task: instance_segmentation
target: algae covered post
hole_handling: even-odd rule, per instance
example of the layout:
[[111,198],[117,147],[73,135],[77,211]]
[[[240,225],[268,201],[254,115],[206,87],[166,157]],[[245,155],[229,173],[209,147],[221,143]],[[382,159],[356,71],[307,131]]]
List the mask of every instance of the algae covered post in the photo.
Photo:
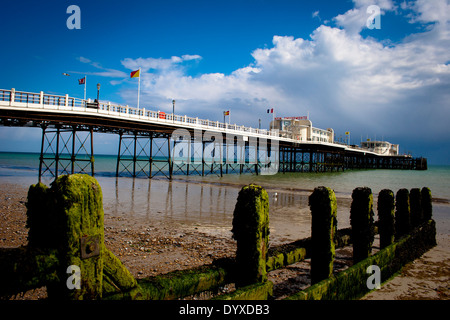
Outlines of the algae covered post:
[[418,188],[412,188],[410,191],[410,209],[411,227],[416,227],[420,225],[423,221],[422,197],[421,190]]
[[398,191],[396,195],[396,208],[395,217],[396,223],[395,222],[396,237],[396,241],[410,232],[411,227],[410,212],[410,195],[408,189],[403,188]]
[[319,187],[314,189],[314,191],[309,198],[309,205],[311,209],[312,219],[311,236],[312,240],[311,263],[311,273],[312,283],[316,283],[331,276],[333,269],[333,264],[335,256],[335,237],[337,230],[337,208],[336,199],[334,191],[326,187]]
[[102,202],[102,194],[100,186],[94,177],[86,175],[76,174],[62,176],[56,179],[49,188],[41,183],[31,186],[28,194],[27,213],[28,217],[27,224],[30,229],[29,234],[29,245],[35,247],[56,249],[59,262],[58,278],[63,279],[70,278],[66,270],[79,270],[78,279],[80,283],[73,284],[76,288],[67,285],[66,281],[55,282],[47,285],[48,295],[53,298],[60,299],[98,299],[102,297],[103,262],[104,246],[104,216]]
[[421,195],[422,203],[421,202],[422,207],[423,217],[424,221],[429,221],[432,217],[432,197],[431,190],[427,187],[423,187],[421,191]]
[[239,193],[234,212],[232,226],[233,238],[237,241],[236,262],[237,275],[236,286],[244,286],[259,282],[263,282],[267,280],[266,265],[269,236],[269,204],[267,192],[262,187],[251,184],[243,187]]
[[395,199],[393,191],[386,189],[380,191],[378,198],[378,227],[380,238],[380,248],[382,249],[392,244],[395,240],[394,236],[395,232]]
[[350,213],[350,217],[352,229],[353,255],[353,259],[354,263],[364,260],[370,256],[374,239],[373,212],[373,197],[371,189],[366,187],[361,187],[353,190],[352,197],[352,201]]

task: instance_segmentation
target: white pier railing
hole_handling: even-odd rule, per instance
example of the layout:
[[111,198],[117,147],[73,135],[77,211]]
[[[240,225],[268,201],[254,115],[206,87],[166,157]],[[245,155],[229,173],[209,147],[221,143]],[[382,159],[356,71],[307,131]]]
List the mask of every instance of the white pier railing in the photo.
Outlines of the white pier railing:
[[10,90],[0,89],[0,108],[15,109],[19,110],[24,108],[30,110],[53,112],[68,112],[78,114],[97,114],[101,116],[117,118],[119,119],[128,118],[138,122],[157,123],[161,123],[168,126],[195,129],[197,128],[212,131],[273,139],[298,144],[306,145],[311,144],[318,145],[331,146],[337,148],[359,152],[380,155],[366,149],[340,144],[335,142],[311,141],[298,140],[287,137],[280,136],[278,130],[270,130],[247,127],[235,124],[231,124],[194,117],[183,116],[159,111],[146,110],[145,108],[135,108],[102,101],[98,102],[90,99],[86,100],[72,97],[68,95],[55,95],[47,94],[43,92],[37,93],[17,91],[14,88]]

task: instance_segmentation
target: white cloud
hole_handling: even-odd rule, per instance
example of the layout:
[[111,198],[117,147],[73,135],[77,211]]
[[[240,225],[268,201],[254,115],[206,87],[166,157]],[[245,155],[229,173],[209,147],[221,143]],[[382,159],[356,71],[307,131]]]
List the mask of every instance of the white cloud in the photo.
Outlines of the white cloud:
[[[76,73],[80,74],[91,75],[106,77],[113,78],[123,78],[127,77],[127,73],[123,72],[123,71],[107,68],[102,67],[100,63],[96,62],[84,57],[79,57],[76,59],[83,63],[88,64],[92,66],[97,69],[101,70],[103,71],[91,72],[78,72],[72,71],[72,73]],[[118,82],[114,80],[113,79],[112,84],[117,84]]]
[[140,67],[143,72],[146,72],[150,70],[164,71],[165,70],[171,70],[179,68],[181,64],[186,61],[199,60],[203,58],[198,55],[183,55],[182,57],[173,56],[169,59],[157,58],[141,58],[135,59],[127,58],[121,61],[122,65],[126,68],[131,70],[135,70]]
[[408,6],[418,14],[412,21],[415,22],[438,22],[444,24],[450,20],[450,4],[448,0],[417,0],[416,2],[408,4],[410,5]]
[[352,35],[356,35],[360,33],[366,27],[367,23],[367,19],[372,15],[367,12],[367,8],[372,5],[377,5],[380,9],[380,14],[382,15],[388,11],[392,11],[396,9],[396,7],[391,0],[353,0],[355,7],[343,14],[338,15],[333,19],[339,27],[344,28],[348,34]]
[[[125,59],[121,62],[128,70],[140,66],[145,70],[141,85],[141,103],[152,109],[171,110],[171,99],[177,99],[177,113],[219,120],[223,110],[230,109],[233,121],[242,124],[256,126],[260,117],[266,125],[271,119],[265,112],[268,107],[274,107],[277,115],[284,116],[304,115],[309,111],[314,125],[359,133],[404,139],[436,139],[446,141],[450,131],[447,122],[450,117],[450,68],[449,63],[450,33],[448,24],[441,24],[446,18],[418,2],[414,9],[420,19],[441,22],[424,32],[415,34],[394,45],[386,46],[372,38],[363,39],[358,33],[362,29],[355,22],[362,19],[361,10],[370,2],[366,1],[355,1],[355,8],[338,17],[342,28],[335,28],[323,25],[316,29],[308,39],[285,36],[273,36],[273,47],[256,49],[252,53],[253,63],[229,74],[215,73],[203,74],[195,77],[188,75],[183,66],[184,61],[199,61],[201,57],[188,55],[163,59],[147,58]],[[374,1],[385,10],[396,10],[392,1]],[[124,100],[135,101],[135,91],[122,91]],[[364,9],[364,25],[367,17]]]
[[319,20],[320,21],[321,21],[320,14],[320,12],[318,11],[316,11],[312,13],[312,18],[315,18]]

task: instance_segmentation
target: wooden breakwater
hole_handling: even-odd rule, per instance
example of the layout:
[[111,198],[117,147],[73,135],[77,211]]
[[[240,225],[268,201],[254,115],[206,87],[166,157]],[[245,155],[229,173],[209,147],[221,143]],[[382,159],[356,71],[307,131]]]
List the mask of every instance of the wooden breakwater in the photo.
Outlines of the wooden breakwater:
[[[24,247],[0,250],[0,297],[6,297],[38,287],[46,286],[49,299],[81,300],[104,299],[160,300],[175,299],[214,289],[235,282],[236,290],[230,293],[216,296],[215,299],[271,299],[274,285],[268,279],[267,272],[310,258],[312,285],[304,290],[292,295],[287,299],[350,299],[359,298],[369,291],[367,267],[376,266],[380,269],[380,282],[385,281],[402,268],[404,264],[417,258],[435,245],[435,224],[432,218],[431,193],[428,188],[407,190],[402,188],[396,195],[390,190],[382,190],[378,197],[378,222],[374,223],[374,208],[372,192],[367,188],[356,188],[352,194],[351,217],[351,228],[338,230],[336,216],[337,204],[333,190],[325,187],[316,188],[309,198],[312,217],[312,237],[269,249],[269,208],[267,192],[259,186],[254,185],[244,186],[239,194],[235,208],[232,228],[233,236],[237,243],[236,258],[216,260],[211,264],[187,270],[182,270],[136,280],[118,258],[104,246],[102,194],[98,181],[87,175],[70,175],[57,178],[50,188],[42,184],[33,185],[29,188],[27,207],[28,245]],[[336,248],[353,245],[354,265],[336,275],[332,272]],[[374,235],[379,232],[381,250],[371,256]]]

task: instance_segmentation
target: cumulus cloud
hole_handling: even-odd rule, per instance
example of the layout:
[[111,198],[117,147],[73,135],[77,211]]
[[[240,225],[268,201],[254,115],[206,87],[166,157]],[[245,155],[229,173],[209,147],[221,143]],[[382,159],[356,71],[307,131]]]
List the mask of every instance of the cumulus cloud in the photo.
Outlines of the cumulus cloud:
[[[289,36],[273,36],[272,47],[256,48],[251,54],[254,60],[250,65],[236,70],[230,74],[214,73],[191,76],[184,68],[184,64],[190,61],[200,62],[201,57],[196,55],[185,55],[181,57],[124,59],[122,63],[127,69],[135,69],[140,66],[144,72],[141,84],[141,100],[151,108],[171,110],[171,99],[177,99],[177,113],[220,120],[222,111],[230,109],[234,122],[257,127],[259,117],[267,124],[272,118],[265,114],[267,108],[274,108],[278,116],[294,116],[310,114],[314,125],[325,128],[330,127],[342,132],[351,130],[355,134],[390,137],[396,142],[408,139],[446,141],[450,131],[446,123],[450,117],[450,74],[449,57],[450,39],[448,1],[436,1],[440,9],[427,5],[428,1],[406,2],[397,7],[391,0],[355,0],[353,9],[335,18],[336,27],[321,25],[306,39]],[[410,11],[414,16],[402,17],[412,22],[422,21],[430,24],[426,31],[409,36],[397,44],[387,46],[372,38],[363,38],[360,33],[367,19],[366,6],[375,2],[384,11]],[[135,90],[123,90],[122,94],[125,100],[135,101]]]
[[345,29],[348,34],[352,35],[356,35],[360,33],[367,25],[367,20],[370,16],[367,11],[368,7],[374,5],[379,7],[381,16],[388,11],[392,11],[397,8],[391,0],[354,0],[354,8],[350,10],[343,14],[338,15],[333,19],[337,25]]
[[411,9],[414,13],[410,15],[411,19],[411,22],[422,22],[426,23],[433,22],[438,22],[444,25],[449,21],[450,17],[450,4],[448,0],[419,0],[415,1],[405,1],[401,4],[403,9]]

